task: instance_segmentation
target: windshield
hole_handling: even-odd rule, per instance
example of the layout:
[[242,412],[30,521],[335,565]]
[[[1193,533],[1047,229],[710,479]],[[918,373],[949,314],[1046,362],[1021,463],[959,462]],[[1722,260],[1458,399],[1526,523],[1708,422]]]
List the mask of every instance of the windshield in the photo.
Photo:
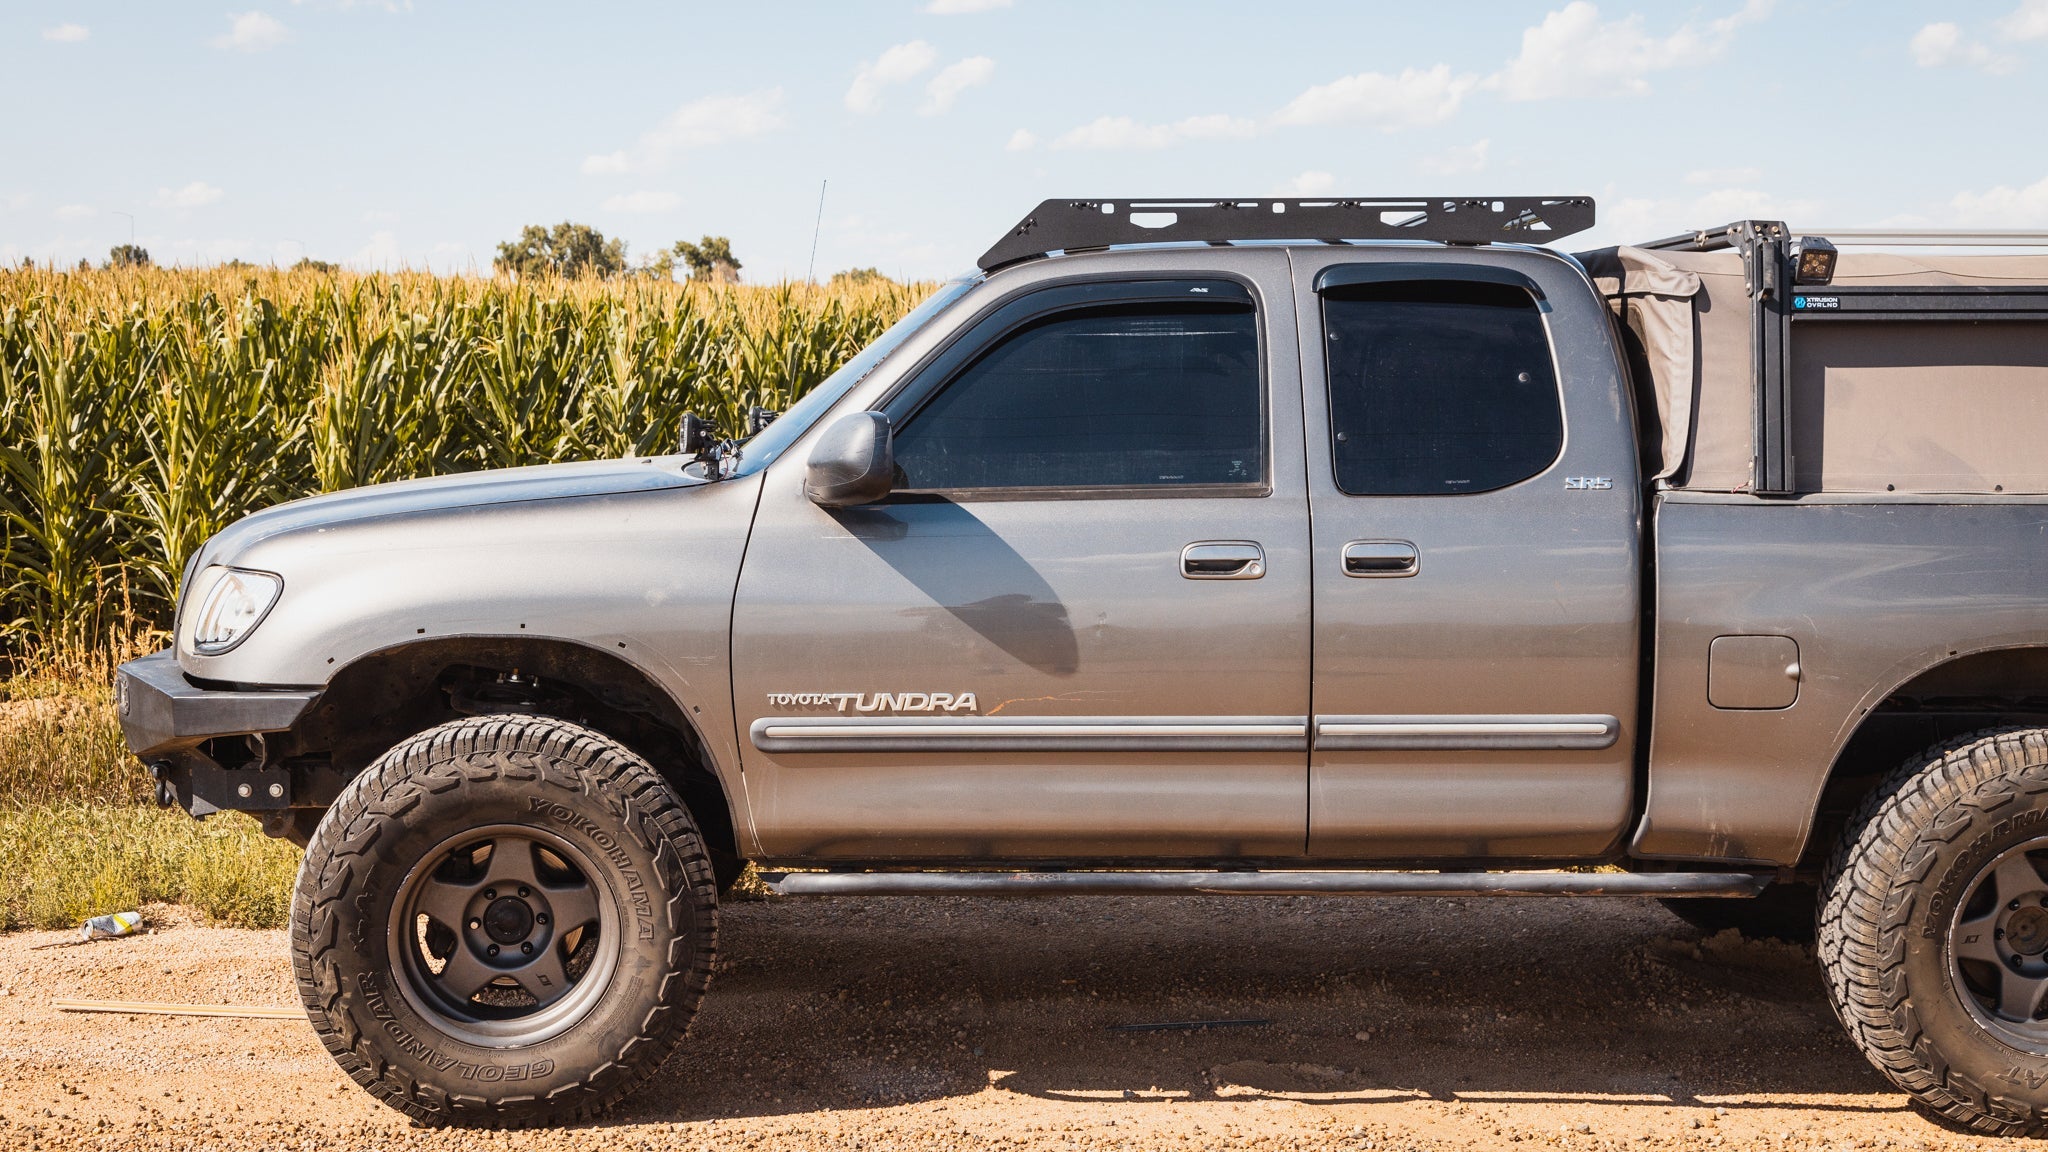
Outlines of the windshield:
[[840,368],[786,410],[758,434],[739,442],[741,455],[734,475],[749,475],[767,466],[853,387],[875,369],[898,346],[933,317],[975,285],[973,279],[960,279],[947,282]]

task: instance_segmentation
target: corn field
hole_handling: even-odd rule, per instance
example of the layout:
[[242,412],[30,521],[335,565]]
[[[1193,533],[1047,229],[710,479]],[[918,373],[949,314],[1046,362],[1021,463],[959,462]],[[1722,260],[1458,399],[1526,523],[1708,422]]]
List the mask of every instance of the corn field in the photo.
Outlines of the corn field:
[[358,275],[218,268],[213,270],[0,271],[0,657],[19,657],[51,647],[88,647],[167,622],[184,560],[209,536],[249,511],[307,494],[438,473],[672,451],[681,413],[692,410],[736,430],[751,405],[782,410],[909,310],[926,290],[883,282],[840,290],[799,285],[711,287],[650,281],[521,283],[412,274]]

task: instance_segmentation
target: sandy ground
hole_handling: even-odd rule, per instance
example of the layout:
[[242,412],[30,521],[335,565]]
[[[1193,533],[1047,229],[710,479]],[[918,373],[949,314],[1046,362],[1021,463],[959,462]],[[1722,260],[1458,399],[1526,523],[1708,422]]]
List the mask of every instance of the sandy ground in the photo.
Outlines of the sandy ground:
[[[601,1122],[568,1131],[504,1134],[422,1130],[373,1102],[338,1073],[302,1022],[57,1014],[52,998],[85,997],[293,1005],[283,934],[170,926],[142,938],[32,951],[59,933],[0,936],[0,1148],[604,1148],[1374,1149],[1497,1148],[1972,1148],[2013,1145],[1947,1130],[1916,1113],[1847,1044],[1824,1003],[1810,958],[1794,948],[1698,934],[1653,904],[1617,901],[1082,897],[1058,901],[855,899],[732,904],[723,911],[723,961],[692,1035],[658,1081]],[[1127,1031],[1117,1026],[1203,1019],[1262,1021],[1204,1030]]]

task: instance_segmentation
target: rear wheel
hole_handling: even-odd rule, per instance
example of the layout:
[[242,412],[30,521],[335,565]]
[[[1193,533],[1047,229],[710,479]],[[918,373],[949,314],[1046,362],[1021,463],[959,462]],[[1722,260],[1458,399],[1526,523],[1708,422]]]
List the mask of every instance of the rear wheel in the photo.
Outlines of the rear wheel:
[[2048,1131],[2048,838],[2048,733],[2036,728],[1983,732],[1939,748],[1891,776],[1853,817],[1825,878],[1817,951],[1826,971],[1833,1004],[1853,1039],[1875,1066],[1928,1109],[1978,1131],[2001,1135],[2040,1135]]
[[521,1125],[574,1119],[606,1109],[654,1071],[681,1038],[709,981],[716,928],[714,880],[702,839],[674,793],[644,761],[598,732],[542,716],[489,716],[440,725],[395,747],[348,787],[317,828],[300,873],[293,909],[295,973],[313,1025],[344,1070],[377,1097],[423,1122]]

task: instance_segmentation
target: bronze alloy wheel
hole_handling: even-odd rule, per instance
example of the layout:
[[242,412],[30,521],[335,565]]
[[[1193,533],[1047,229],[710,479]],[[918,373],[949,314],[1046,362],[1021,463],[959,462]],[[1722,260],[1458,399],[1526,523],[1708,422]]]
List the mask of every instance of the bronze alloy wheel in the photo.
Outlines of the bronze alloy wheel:
[[388,920],[389,954],[399,971],[394,982],[415,1009],[433,1017],[449,1034],[483,1047],[514,1047],[543,1041],[574,1025],[602,996],[618,964],[618,912],[614,895],[581,850],[543,828],[501,825],[464,832],[433,848],[407,877],[396,899],[402,914]]

